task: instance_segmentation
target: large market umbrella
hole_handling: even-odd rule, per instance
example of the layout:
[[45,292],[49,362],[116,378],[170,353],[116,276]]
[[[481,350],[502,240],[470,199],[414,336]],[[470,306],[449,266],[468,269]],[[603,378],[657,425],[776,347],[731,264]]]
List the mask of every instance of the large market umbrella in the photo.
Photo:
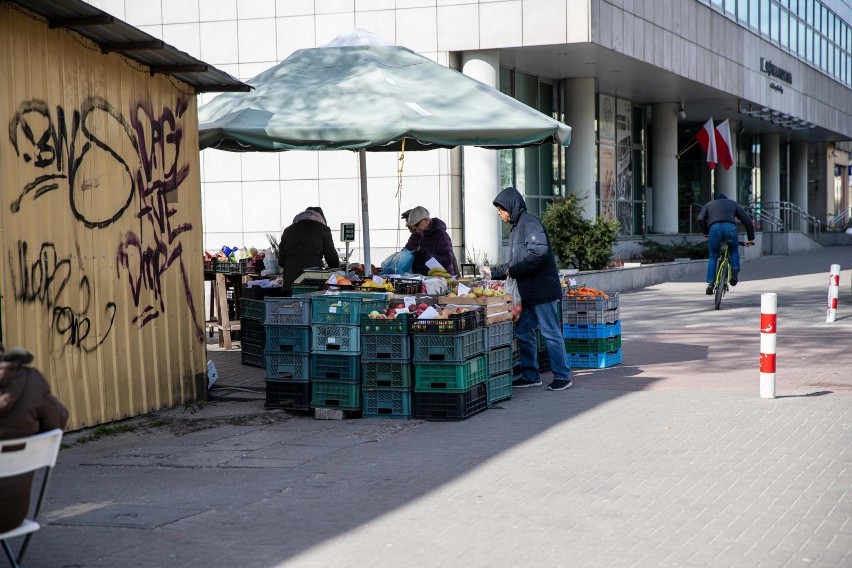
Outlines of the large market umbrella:
[[254,88],[250,93],[222,93],[199,109],[200,147],[233,151],[336,150],[359,150],[364,258],[365,266],[369,266],[369,219],[367,197],[365,150],[383,151],[407,150],[420,150],[455,147],[461,145],[499,149],[531,146],[547,142],[570,143],[570,127],[472,78],[434,62],[404,47],[390,44],[360,29],[320,47],[296,51],[282,62],[246,82]]

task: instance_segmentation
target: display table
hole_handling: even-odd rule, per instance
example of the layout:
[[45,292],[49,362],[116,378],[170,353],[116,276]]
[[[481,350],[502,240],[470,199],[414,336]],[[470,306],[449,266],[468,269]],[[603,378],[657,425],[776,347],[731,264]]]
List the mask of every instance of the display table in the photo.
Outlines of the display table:
[[[204,275],[205,281],[210,281],[210,296],[209,313],[205,323],[212,334],[216,330],[219,334],[219,346],[227,350],[234,349],[231,332],[240,330],[240,298],[243,284],[255,275],[229,272],[228,273],[205,270]],[[228,304],[228,294],[229,290],[232,295],[234,310],[234,318],[231,317]]]

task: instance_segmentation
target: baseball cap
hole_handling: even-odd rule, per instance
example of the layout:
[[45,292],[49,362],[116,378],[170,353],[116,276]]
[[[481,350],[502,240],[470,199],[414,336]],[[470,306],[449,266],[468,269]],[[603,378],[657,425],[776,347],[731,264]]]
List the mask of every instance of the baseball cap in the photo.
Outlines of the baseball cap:
[[430,216],[429,211],[425,208],[421,206],[417,206],[410,210],[406,224],[409,226],[413,226],[417,224],[424,219],[428,218]]

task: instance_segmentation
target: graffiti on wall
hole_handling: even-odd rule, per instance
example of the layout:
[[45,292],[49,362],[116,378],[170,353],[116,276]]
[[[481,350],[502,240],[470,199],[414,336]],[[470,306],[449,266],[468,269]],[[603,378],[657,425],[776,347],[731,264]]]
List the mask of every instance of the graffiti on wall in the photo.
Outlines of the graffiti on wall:
[[[171,270],[180,281],[198,340],[203,342],[203,328],[197,317],[179,235],[192,229],[191,223],[175,223],[177,195],[189,174],[189,163],[182,163],[183,117],[189,107],[185,97],[179,97],[174,107],[155,110],[150,102],[135,103],[125,115],[107,100],[91,96],[70,113],[59,104],[53,109],[44,101],[33,99],[21,104],[9,124],[9,140],[17,158],[34,167],[35,175],[23,185],[9,207],[14,215],[31,206],[30,214],[37,218],[40,198],[56,192],[67,192],[67,207],[73,221],[83,226],[86,242],[101,242],[92,233],[121,221],[121,227],[132,227],[121,232],[116,247],[116,279],[127,284],[133,304],[130,322],[142,329],[167,311],[162,279]],[[61,344],[91,351],[102,344],[112,329],[118,304],[108,299],[99,306],[93,305],[93,287],[98,282],[86,275],[79,242],[41,244],[37,259],[27,242],[19,242],[17,250],[8,252],[17,301],[41,304],[51,319],[51,329],[62,338]]]

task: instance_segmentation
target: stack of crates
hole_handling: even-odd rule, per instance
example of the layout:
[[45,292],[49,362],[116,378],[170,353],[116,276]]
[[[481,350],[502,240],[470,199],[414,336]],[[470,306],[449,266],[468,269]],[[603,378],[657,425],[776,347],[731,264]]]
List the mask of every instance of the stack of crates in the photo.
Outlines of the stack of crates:
[[413,320],[413,314],[401,313],[394,319],[380,318],[371,318],[366,314],[361,315],[361,355],[363,410],[363,417],[377,417],[403,419],[409,419],[412,415],[412,403],[413,375],[410,324]]
[[386,296],[382,294],[347,292],[312,296],[311,305],[311,354],[310,358],[311,406],[315,408],[329,408],[350,411],[361,411],[361,362],[361,331],[360,327],[362,314],[368,314],[372,311],[384,312],[387,304]]
[[263,300],[240,298],[240,322],[241,360],[242,364],[261,368],[265,367],[264,353],[265,337],[264,321],[265,313],[265,305]]
[[414,368],[414,417],[429,420],[462,420],[487,408],[488,374],[488,360],[485,354],[485,332],[481,308],[475,307],[466,312],[453,314],[446,319],[418,319],[412,323],[412,344]]
[[264,302],[265,306],[265,330],[266,406],[271,407],[284,407],[300,410],[310,410],[311,386],[309,379],[311,296],[297,296],[292,298],[282,297],[266,298]]
[[546,342],[540,331],[540,329],[536,328],[536,334],[537,356],[540,372],[546,372],[551,370],[551,367],[546,345]]
[[605,297],[599,296],[592,299],[584,299],[562,298],[563,336],[570,368],[604,368],[622,363],[621,338],[621,324],[619,318],[619,293],[612,293]]
[[512,397],[512,387],[514,360],[517,351],[513,348],[514,324],[509,320],[485,326],[485,348],[488,365],[487,394],[487,406],[491,407],[494,403]]

